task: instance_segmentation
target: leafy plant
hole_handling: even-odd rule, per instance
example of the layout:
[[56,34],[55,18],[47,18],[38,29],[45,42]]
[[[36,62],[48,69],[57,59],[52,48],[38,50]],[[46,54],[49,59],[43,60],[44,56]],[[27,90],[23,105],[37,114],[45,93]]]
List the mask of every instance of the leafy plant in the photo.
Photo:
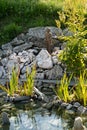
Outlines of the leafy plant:
[[63,9],[62,12],[57,13],[59,14],[59,20],[56,20],[56,23],[58,27],[67,27],[70,32],[71,30],[72,34],[71,36],[63,36],[58,38],[60,39],[67,42],[66,46],[62,53],[61,53],[59,57],[60,57],[61,61],[66,65],[67,69],[69,72],[73,72],[76,76],[79,76],[81,71],[82,72],[83,72],[85,68],[84,55],[84,50],[86,46],[87,40],[85,36],[86,36],[87,33],[86,26],[87,28],[86,24],[84,25],[86,10],[87,10],[86,7],[87,0],[84,0],[83,2],[80,0],[75,1],[75,0],[71,1],[73,0],[65,0],[64,3]]
[[87,104],[87,75],[85,70],[83,73],[80,73],[80,76],[78,80],[78,84],[76,85],[75,90],[76,99],[84,104],[85,107]]
[[61,78],[60,86],[57,86],[57,90],[55,91],[58,98],[66,102],[71,101],[73,97],[73,95],[69,90],[68,88],[72,77],[72,75],[69,79],[66,75],[65,73],[62,79]]

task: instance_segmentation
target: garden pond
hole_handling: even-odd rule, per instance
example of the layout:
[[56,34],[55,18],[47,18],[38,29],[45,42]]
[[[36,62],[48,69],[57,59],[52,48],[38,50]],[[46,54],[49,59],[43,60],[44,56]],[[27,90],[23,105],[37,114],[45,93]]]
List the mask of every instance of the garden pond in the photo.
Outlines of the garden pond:
[[[72,111],[70,109],[69,111],[65,110],[60,109],[62,108],[56,108],[58,109],[52,108],[54,109],[49,110],[43,107],[42,103],[37,103],[37,101],[33,101],[31,102],[25,103],[25,102],[13,104],[14,103],[8,103],[4,104],[1,106],[0,107],[1,108],[0,111],[0,120],[2,120],[1,116],[2,112],[4,112],[8,113],[10,122],[10,125],[8,126],[2,126],[1,121],[0,122],[0,130],[71,130],[71,129],[73,126],[73,124],[75,117],[79,116],[77,115]],[[87,126],[87,124],[85,121],[85,125]],[[82,118],[85,119],[85,117]]]

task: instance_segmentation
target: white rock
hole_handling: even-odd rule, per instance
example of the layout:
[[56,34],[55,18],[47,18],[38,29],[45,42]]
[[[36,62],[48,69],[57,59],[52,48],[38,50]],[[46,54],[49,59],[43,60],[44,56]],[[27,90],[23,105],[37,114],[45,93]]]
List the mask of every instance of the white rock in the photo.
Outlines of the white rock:
[[52,58],[53,62],[54,65],[58,63],[58,57],[57,56],[53,56]]
[[75,117],[74,125],[72,130],[87,130],[87,128],[83,125],[82,120],[82,118],[81,117],[77,117],[76,119]]
[[37,64],[40,68],[47,69],[51,69],[53,66],[53,64],[51,56],[48,52],[47,50],[42,49],[39,54],[38,54],[36,58]]

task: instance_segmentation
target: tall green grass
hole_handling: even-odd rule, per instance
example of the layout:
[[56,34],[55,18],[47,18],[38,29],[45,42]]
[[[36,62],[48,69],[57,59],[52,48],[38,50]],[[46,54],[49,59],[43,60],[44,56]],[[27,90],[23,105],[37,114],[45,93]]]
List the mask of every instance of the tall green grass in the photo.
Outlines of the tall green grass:
[[22,95],[27,96],[25,95],[29,96],[33,95],[34,90],[33,92],[34,84],[34,79],[36,71],[35,66],[32,68],[32,72],[30,74],[27,69],[26,80],[23,84],[23,86],[21,85],[19,85],[19,80],[18,75],[14,69],[12,71],[12,75],[9,82],[9,86],[5,87],[5,86],[0,85],[0,87],[3,91],[7,92],[8,95],[13,96],[14,96],[14,94]]
[[70,93],[69,88],[68,89],[72,76],[69,78],[68,78],[65,73],[63,77],[61,80],[60,85],[57,86],[57,90],[55,91],[58,98],[59,99],[60,99],[66,102],[73,100],[72,99],[73,94]]
[[78,83],[75,88],[76,88],[75,92],[76,98],[78,101],[82,102],[85,107],[87,104],[87,75],[85,70],[83,73],[80,73],[80,77],[78,79]]
[[[63,0],[54,0],[56,1],[52,0],[0,0],[0,44],[2,44],[6,42],[11,40],[13,37],[8,37],[7,39],[7,32],[8,34],[10,30],[7,31],[3,29],[8,27],[8,25],[15,23],[16,26],[21,26],[22,29],[21,32],[24,31],[30,27],[43,26],[47,26],[51,25],[56,26],[55,21],[55,20],[57,17],[57,11],[61,9],[62,3]],[[18,31],[14,36],[14,37],[17,36],[20,32]]]

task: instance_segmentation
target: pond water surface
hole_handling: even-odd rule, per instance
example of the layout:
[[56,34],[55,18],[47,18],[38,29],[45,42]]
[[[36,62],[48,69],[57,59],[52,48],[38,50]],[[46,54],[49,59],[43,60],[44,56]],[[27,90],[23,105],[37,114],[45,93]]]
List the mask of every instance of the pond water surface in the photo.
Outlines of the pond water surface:
[[[72,125],[73,127],[73,122],[76,115],[75,114],[74,115],[72,111],[68,112],[63,110],[62,112],[62,110],[58,108],[59,109],[52,109],[51,111],[44,108],[39,104],[38,106],[37,103],[33,102],[29,103],[21,103],[13,105],[15,107],[13,107],[9,110],[7,110],[9,114],[10,126],[6,126],[0,127],[0,130],[71,130]],[[5,106],[7,109],[9,108]],[[5,111],[5,109],[2,110]]]

